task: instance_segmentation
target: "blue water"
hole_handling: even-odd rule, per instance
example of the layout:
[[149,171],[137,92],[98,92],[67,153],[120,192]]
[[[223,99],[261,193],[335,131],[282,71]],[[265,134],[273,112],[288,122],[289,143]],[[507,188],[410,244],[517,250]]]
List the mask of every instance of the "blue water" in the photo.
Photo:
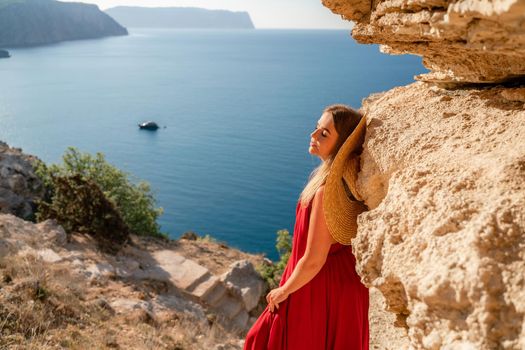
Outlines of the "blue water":
[[[357,107],[368,94],[411,83],[414,75],[425,72],[419,57],[382,55],[376,45],[360,45],[354,42],[347,31],[329,30],[266,30],[238,31],[130,29],[130,36],[71,42],[36,48],[10,50],[13,58],[0,60],[0,140],[51,163],[59,163],[67,146],[76,146],[83,152],[103,152],[109,162],[150,183],[158,202],[165,212],[160,221],[163,230],[175,238],[189,230],[209,235],[248,252],[265,252],[269,258],[276,259],[275,242],[277,229],[287,229],[292,233],[297,198],[311,171],[320,161],[308,153],[309,136],[325,106],[334,103],[344,103]],[[136,123],[151,119],[166,127],[154,132],[139,130]]]

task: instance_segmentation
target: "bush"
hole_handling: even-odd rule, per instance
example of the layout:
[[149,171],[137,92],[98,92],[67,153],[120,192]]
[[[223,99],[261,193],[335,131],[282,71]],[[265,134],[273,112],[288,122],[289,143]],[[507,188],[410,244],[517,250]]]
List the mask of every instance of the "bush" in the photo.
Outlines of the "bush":
[[[44,202],[54,206],[59,211],[57,206],[62,206],[63,211],[67,213],[67,206],[72,205],[66,201],[75,201],[74,197],[62,198],[61,202],[53,203],[61,196],[57,196],[56,180],[78,176],[86,183],[95,184],[99,187],[106,199],[113,204],[132,233],[140,235],[167,236],[161,232],[157,219],[163,212],[163,208],[155,208],[156,201],[151,193],[149,184],[143,181],[134,184],[129,180],[130,175],[108,163],[102,153],[98,152],[93,156],[87,153],[81,153],[74,147],[69,147],[63,156],[63,164],[59,165],[55,164],[48,166],[44,162],[39,162],[36,167],[35,172],[43,181],[47,189],[47,193]],[[40,221],[44,219],[38,208],[36,220]],[[62,220],[68,220],[67,216]]]
[[100,247],[106,252],[115,253],[125,244],[129,236],[129,228],[125,223],[115,205],[107,199],[97,184],[90,180],[83,179],[80,174],[70,176],[58,177],[51,175],[54,188],[54,194],[52,203],[40,202],[37,217],[39,221],[47,219],[56,219],[64,228],[68,232],[76,231],[91,234],[97,241]]
[[258,266],[257,270],[266,281],[268,282],[270,289],[277,288],[279,285],[282,275],[287,264],[291,253],[292,247],[292,239],[290,235],[288,230],[283,229],[278,231],[277,230],[276,248],[279,254],[279,260],[269,265],[266,264]]

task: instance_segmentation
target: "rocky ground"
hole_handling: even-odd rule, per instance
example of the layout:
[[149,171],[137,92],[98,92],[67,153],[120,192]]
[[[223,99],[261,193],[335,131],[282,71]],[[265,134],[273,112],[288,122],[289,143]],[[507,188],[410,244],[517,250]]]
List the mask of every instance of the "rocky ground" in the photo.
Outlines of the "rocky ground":
[[[253,268],[268,261],[261,255],[247,254],[212,239],[190,235],[176,241],[132,236],[130,243],[114,256],[100,251],[96,241],[89,236],[76,233],[68,235],[51,219],[35,225],[9,214],[0,214],[0,349],[55,349],[59,348],[80,349],[98,349],[111,348],[136,349],[242,349],[245,333],[266,305],[264,298],[269,288]],[[403,343],[404,329],[391,327],[395,316],[384,311],[384,302],[377,290],[373,288],[370,317],[372,344],[379,344],[379,339],[387,334],[391,340],[389,349],[399,349]]]
[[108,255],[99,250],[97,244],[90,236],[78,234],[67,235],[62,228],[50,220],[35,225],[9,214],[2,214],[0,221],[0,346],[14,348],[50,348],[59,347],[76,348],[197,349],[239,349],[245,332],[254,318],[249,311],[259,312],[257,307],[267,285],[254,269],[252,263],[264,263],[263,256],[248,255],[211,240],[202,239],[173,241],[133,236],[131,242],[115,255]]

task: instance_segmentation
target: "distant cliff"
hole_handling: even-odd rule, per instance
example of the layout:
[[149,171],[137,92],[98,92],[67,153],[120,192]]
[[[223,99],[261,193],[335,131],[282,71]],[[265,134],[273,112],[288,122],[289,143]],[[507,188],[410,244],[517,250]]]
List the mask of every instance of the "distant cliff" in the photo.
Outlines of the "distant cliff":
[[60,2],[51,0],[0,0],[0,47],[16,47],[48,44],[68,40],[87,39],[118,35],[127,35],[127,30],[106,14],[99,10],[96,5]]
[[6,50],[1,50],[0,48],[0,58],[9,58],[10,56],[9,52]]
[[120,6],[106,10],[107,15],[108,14],[127,27],[185,28],[221,28],[244,29],[253,29],[254,27],[250,15],[246,12],[235,12],[223,10],[212,10],[197,8],[174,7],[160,8],[132,7]]

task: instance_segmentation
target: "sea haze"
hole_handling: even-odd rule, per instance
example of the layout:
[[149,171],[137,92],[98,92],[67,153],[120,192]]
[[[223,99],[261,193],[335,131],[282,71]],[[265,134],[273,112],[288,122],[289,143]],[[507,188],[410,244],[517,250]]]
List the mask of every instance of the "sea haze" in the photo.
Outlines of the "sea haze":
[[[44,47],[11,50],[12,58],[0,61],[0,140],[51,163],[59,162],[68,145],[77,147],[84,152],[103,152],[109,162],[151,184],[159,204],[166,211],[160,220],[163,231],[176,238],[188,230],[209,235],[248,252],[265,252],[272,260],[278,257],[275,248],[276,231],[283,228],[293,232],[297,198],[309,174],[320,161],[308,153],[309,136],[325,106],[334,103],[345,103],[359,108],[362,99],[370,94],[410,83],[414,75],[425,72],[419,57],[382,55],[376,45],[360,45],[354,42],[347,31],[329,30],[217,30],[145,29],[129,28],[130,36],[63,43]],[[138,130],[137,122],[155,120],[162,128],[155,132]]]

